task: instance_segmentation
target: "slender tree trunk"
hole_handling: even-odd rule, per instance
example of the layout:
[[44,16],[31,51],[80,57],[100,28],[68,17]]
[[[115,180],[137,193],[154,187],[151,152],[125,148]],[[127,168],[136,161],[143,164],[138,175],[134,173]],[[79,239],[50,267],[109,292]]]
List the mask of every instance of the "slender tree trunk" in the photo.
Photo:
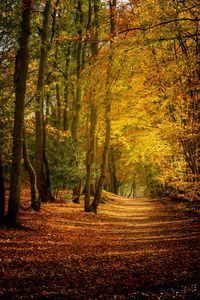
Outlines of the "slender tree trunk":
[[74,108],[74,114],[71,127],[72,137],[74,141],[74,144],[77,144],[78,139],[77,134],[78,130],[80,113],[81,103],[81,84],[80,80],[81,70],[81,66],[82,46],[82,42],[83,20],[82,4],[82,0],[78,0],[77,3],[76,21],[76,25],[78,29],[78,40],[76,50],[76,95],[75,100],[73,104]]
[[[102,156],[101,171],[100,178],[99,178],[97,187],[94,199],[91,205],[91,210],[95,212],[96,214],[98,206],[101,200],[101,197],[104,183],[106,175],[107,163],[107,158],[110,144],[111,126],[110,122],[111,102],[111,96],[110,85],[107,81],[107,95],[105,105],[105,116],[106,132],[105,139]],[[110,73],[109,71],[108,74]]]
[[39,196],[40,201],[45,202],[51,200],[52,197],[46,189],[46,188],[43,159],[44,157],[44,142],[43,119],[43,112],[44,90],[45,71],[47,63],[48,47],[48,34],[49,18],[51,6],[51,0],[46,0],[46,5],[45,5],[43,25],[42,31],[41,42],[41,47],[40,58],[38,78],[37,85],[36,108],[36,138],[35,157],[36,161],[35,166],[36,171],[37,185]]
[[73,103],[74,109],[74,114],[72,122],[71,131],[73,140],[75,145],[77,144],[78,140],[77,131],[78,133],[79,120],[80,116],[81,100],[81,91],[80,74],[81,66],[80,61],[81,63],[81,57],[82,43],[83,42],[79,41],[77,47],[77,69],[76,88],[76,94],[74,104]]
[[68,118],[69,110],[69,72],[70,54],[71,52],[70,45],[69,43],[67,50],[66,58],[65,73],[65,81],[64,98],[64,102],[63,119],[63,127],[64,131],[70,130],[69,129],[69,116]]
[[56,83],[56,91],[57,107],[57,128],[60,129],[61,129],[62,121],[62,105],[61,100],[60,87],[59,83]]
[[29,176],[31,193],[31,206],[35,211],[39,211],[40,207],[40,201],[38,201],[37,192],[36,181],[36,177],[35,172],[30,160],[29,160],[26,141],[26,135],[24,130],[23,137],[23,156],[25,168],[27,171]]
[[90,212],[91,211],[90,202],[91,182],[91,168],[94,161],[95,141],[95,136],[97,120],[97,106],[93,104],[91,104],[90,113],[90,127],[88,144],[88,148],[86,158],[86,175],[85,194],[84,204],[85,206],[84,207],[86,212]]
[[[44,180],[46,196],[46,201],[50,201],[50,202],[54,201],[54,198],[51,192],[51,186],[50,173],[48,161],[46,156],[47,138],[46,130],[46,126],[49,120],[49,115],[47,112],[46,117],[46,118],[43,117],[43,168]],[[46,113],[49,109],[48,108],[48,98],[47,96],[46,107]]]
[[79,204],[80,203],[81,189],[82,187],[81,182],[75,186],[73,190],[73,197],[72,202],[76,204]]
[[110,177],[111,187],[111,192],[117,194],[118,194],[118,183],[116,173],[116,163],[115,154],[113,146],[110,147],[109,160]]
[[[96,100],[97,99],[93,99],[94,95],[92,88],[90,91],[90,117],[89,128],[88,147],[86,157],[86,179],[85,190],[84,205],[84,209],[87,213],[91,211],[90,201],[91,187],[91,169],[94,162],[95,143],[95,139],[96,127],[98,115],[97,111],[98,111]],[[98,22],[99,4],[99,0],[95,0],[93,1],[94,11],[94,31],[91,42],[91,53],[93,57],[94,62],[95,61],[98,54],[98,32],[99,26]],[[88,18],[88,24],[87,29],[90,30],[92,15],[92,3],[93,2],[89,1]]]
[[[76,93],[75,100],[73,104],[73,108],[74,112],[71,128],[72,139],[75,147],[77,150],[78,142],[78,136],[79,120],[80,116],[81,100],[81,67],[82,47],[82,35],[83,19],[82,4],[82,0],[78,0],[77,3],[76,21],[76,25],[78,29],[78,40],[76,50]],[[79,186],[82,184],[80,182],[78,185],[74,187],[73,192],[73,199],[77,199],[75,200],[76,202],[74,203],[79,203],[80,201],[80,193],[76,191],[80,190]]]
[[19,45],[19,49],[16,56],[15,67],[14,81],[15,85],[15,114],[14,119],[13,142],[13,147],[12,162],[10,180],[10,193],[9,197],[8,210],[5,221],[8,226],[14,227],[18,226],[18,218],[20,201],[21,177],[21,169],[22,147],[22,143],[24,120],[24,107],[26,91],[26,85],[28,70],[28,57],[29,55],[28,44],[30,32],[30,22],[31,8],[32,0],[22,0],[22,15],[21,32],[21,36]]
[[132,185],[131,186],[130,192],[128,196],[128,198],[133,197],[134,199],[135,195],[136,187],[136,182],[134,178]]
[[101,200],[102,192],[106,175],[107,164],[107,160],[110,143],[111,129],[111,104],[112,100],[111,85],[112,65],[114,48],[113,47],[113,39],[115,35],[115,20],[116,4],[116,0],[111,0],[109,1],[110,7],[110,29],[111,35],[110,48],[108,60],[107,76],[106,83],[106,94],[104,106],[105,106],[105,139],[102,156],[101,170],[100,179],[99,177],[96,193],[93,201],[91,205],[91,210],[97,213],[97,209],[99,204]]
[[[84,206],[84,210],[85,212],[89,212],[91,211],[90,202],[90,189],[91,181],[90,183],[91,173],[91,165],[93,160],[92,156],[94,155],[93,150],[92,148],[91,150],[92,145],[92,141],[93,131],[95,131],[95,126],[93,126],[92,121],[93,116],[92,107],[92,93],[91,88],[89,93],[90,103],[90,122],[86,122],[90,124],[90,129],[88,128],[86,129],[89,129],[88,143],[87,147],[86,160],[86,178],[85,189]],[[87,28],[87,32],[88,34],[91,26],[92,10],[92,4],[91,0],[89,0],[88,3],[88,19]],[[86,48],[88,41],[86,40],[84,45],[84,49]],[[85,61],[85,50],[84,52],[83,59],[83,64]]]
[[1,151],[0,153],[0,224],[4,222],[4,218],[5,206],[5,191],[3,175],[3,169],[1,155]]

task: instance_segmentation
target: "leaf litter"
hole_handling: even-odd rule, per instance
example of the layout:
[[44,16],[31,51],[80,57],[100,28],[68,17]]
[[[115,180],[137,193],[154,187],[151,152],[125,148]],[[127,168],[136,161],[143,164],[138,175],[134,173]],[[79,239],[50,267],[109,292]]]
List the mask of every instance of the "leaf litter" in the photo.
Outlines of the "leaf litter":
[[[32,230],[19,230],[0,228],[0,299],[111,299],[164,299],[187,299],[195,300],[200,299],[200,223],[198,218],[192,214],[186,213],[170,204],[146,199],[125,199],[116,197],[100,205],[98,214],[83,213],[83,203],[78,205],[61,202],[43,204],[41,211],[38,213],[22,208],[20,212],[20,219],[22,224]],[[27,199],[22,199],[26,205]]]

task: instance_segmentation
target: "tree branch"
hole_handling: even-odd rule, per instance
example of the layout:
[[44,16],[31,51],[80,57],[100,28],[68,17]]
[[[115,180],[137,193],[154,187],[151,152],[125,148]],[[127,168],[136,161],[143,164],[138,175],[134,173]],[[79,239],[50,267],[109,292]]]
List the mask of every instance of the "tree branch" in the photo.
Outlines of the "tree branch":
[[156,28],[156,27],[172,23],[174,22],[185,21],[199,22],[200,20],[200,18],[179,18],[177,19],[176,19],[160,22],[154,25],[147,27],[138,27],[128,28],[119,32],[119,34],[127,33],[131,31],[140,30],[145,31]]

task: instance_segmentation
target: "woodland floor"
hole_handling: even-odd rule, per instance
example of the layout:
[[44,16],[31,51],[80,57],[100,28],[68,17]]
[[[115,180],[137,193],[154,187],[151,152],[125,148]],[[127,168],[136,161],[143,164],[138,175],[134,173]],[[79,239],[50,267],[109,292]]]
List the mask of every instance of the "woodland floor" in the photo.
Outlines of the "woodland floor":
[[[51,204],[44,204],[40,212],[38,213],[22,208],[20,218],[23,225],[28,226],[30,230],[15,230],[0,228],[0,299],[122,299],[133,299],[137,300],[148,299],[180,299],[195,300],[200,299],[200,225],[199,218],[190,212],[185,212],[181,204],[145,199],[125,199],[116,197],[99,206],[99,214],[84,213],[82,205],[68,204],[62,202]],[[24,190],[23,199],[29,197]]]

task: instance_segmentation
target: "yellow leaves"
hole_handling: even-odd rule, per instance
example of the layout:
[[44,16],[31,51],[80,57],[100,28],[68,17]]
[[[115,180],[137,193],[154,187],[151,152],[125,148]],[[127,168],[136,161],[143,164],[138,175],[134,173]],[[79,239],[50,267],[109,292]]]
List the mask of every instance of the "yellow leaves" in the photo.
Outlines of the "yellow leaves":
[[60,31],[59,34],[58,39],[60,42],[63,41],[68,41],[72,40],[72,36],[66,31],[62,30],[64,31]]
[[25,118],[25,129],[26,133],[28,133],[32,135],[34,135],[35,131],[35,112],[34,112],[30,110],[28,111],[26,111]]
[[54,135],[56,136],[58,140],[63,141],[67,138],[71,137],[71,132],[69,131],[63,131],[51,126],[52,125],[47,125],[46,128],[48,134],[50,135]]
[[28,70],[29,68],[29,72],[33,72],[33,71],[37,70],[38,66],[38,61],[37,60],[33,60],[29,63]]
[[[52,135],[56,136],[56,137],[59,141],[63,141],[68,138],[71,137],[71,132],[69,131],[63,131],[51,126],[52,125],[48,125],[50,124],[46,125],[46,130],[48,135]],[[26,132],[33,135],[35,134],[35,114],[34,112],[30,112],[26,114],[25,119]]]

